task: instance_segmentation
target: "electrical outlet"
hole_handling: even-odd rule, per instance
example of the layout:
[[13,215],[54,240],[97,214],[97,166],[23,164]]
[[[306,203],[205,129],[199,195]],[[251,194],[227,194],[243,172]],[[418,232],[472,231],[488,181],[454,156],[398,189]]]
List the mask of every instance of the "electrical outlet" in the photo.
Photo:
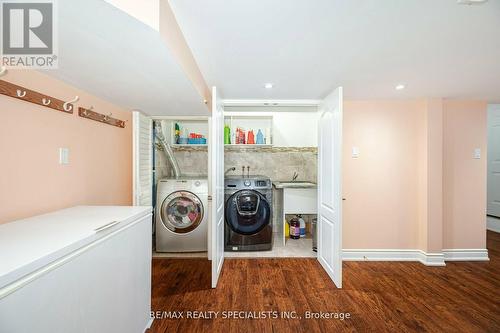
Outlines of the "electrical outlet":
[[64,165],[65,165],[69,164],[69,148],[59,148],[59,164]]
[[480,148],[476,148],[475,150],[474,148],[474,159],[481,159],[481,150]]
[[360,153],[359,148],[360,147],[352,147],[352,158],[358,158]]

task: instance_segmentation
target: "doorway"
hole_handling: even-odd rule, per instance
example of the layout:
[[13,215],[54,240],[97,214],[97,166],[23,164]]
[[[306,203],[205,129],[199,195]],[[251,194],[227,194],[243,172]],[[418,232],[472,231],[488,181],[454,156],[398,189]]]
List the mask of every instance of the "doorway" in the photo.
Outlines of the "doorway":
[[[342,88],[338,88],[322,101],[287,101],[288,106],[292,105],[301,108],[304,104],[316,106],[315,116],[295,117],[288,121],[279,118],[273,119],[265,118],[261,129],[253,132],[255,145],[260,145],[258,149],[267,149],[288,131],[292,139],[316,140],[318,148],[314,156],[315,165],[311,167],[305,162],[304,177],[314,169],[317,173],[317,188],[311,189],[316,198],[311,210],[293,209],[291,219],[297,214],[304,214],[309,224],[308,231],[312,234],[314,215],[317,222],[317,259],[338,288],[342,287],[342,264],[341,251],[342,247],[341,185],[342,105]],[[225,195],[224,191],[225,167],[225,109],[227,102],[219,97],[214,86],[213,91],[211,116],[200,120],[205,123],[208,134],[202,134],[207,140],[200,149],[206,151],[208,183],[206,197],[208,210],[207,251],[203,256],[211,261],[211,286],[215,288],[224,264],[225,231]],[[153,170],[155,139],[153,119],[134,111],[134,204],[153,205],[153,195],[156,191],[156,183],[160,177],[156,165]],[[176,123],[190,120],[195,121],[200,119],[184,119],[184,117],[164,117],[155,121],[169,122],[162,133],[164,137],[176,140]],[[290,180],[281,177],[274,179],[287,181],[301,180],[294,176],[295,168],[286,158],[281,162],[284,169],[283,176],[290,174]],[[279,217],[275,236],[286,237],[285,216]],[[247,213],[251,211],[252,203],[258,202],[257,196],[242,196],[242,200],[249,199]],[[298,156],[304,156],[308,152],[298,149]],[[313,134],[307,130],[312,127],[317,131]],[[177,143],[182,151],[185,143]],[[305,201],[299,200],[294,209]],[[235,146],[236,149],[246,149],[247,147]],[[201,206],[192,204],[183,208]],[[158,196],[154,202],[158,207]],[[251,173],[246,165],[247,175]],[[247,122],[254,119],[241,119]],[[257,158],[258,162],[262,163],[262,159]]]
[[[312,204],[317,215],[317,257],[323,268],[338,287],[342,287],[342,263],[341,250],[342,246],[341,182],[342,114],[342,88],[338,88],[323,100],[319,102],[314,125],[317,130],[318,151],[317,156],[317,188],[312,191],[316,196],[316,202]],[[246,248],[244,243],[252,241],[255,235],[245,235],[244,228],[231,229],[229,233],[225,232],[234,225],[240,226],[254,218],[253,214],[257,214],[259,198],[271,200],[257,193],[259,186],[268,184],[274,180],[264,175],[254,175],[249,171],[250,166],[243,166],[240,180],[231,185],[244,194],[239,196],[234,193],[228,198],[236,197],[236,204],[226,206],[234,208],[226,218],[224,209],[219,209],[219,204],[212,210],[211,233],[212,265],[212,286],[216,287],[218,278],[227,252],[222,251],[230,241],[230,247],[238,251],[240,246],[234,243],[234,239],[239,239],[242,248]],[[227,165],[225,162],[224,145],[231,145],[231,132],[235,131],[235,145],[245,146],[272,145],[275,139],[269,127],[248,129],[239,127],[235,129],[228,125],[224,116],[227,103],[218,97],[214,87],[212,101],[211,138],[221,139],[221,141],[213,139],[210,146],[211,168],[210,174],[213,202],[223,197],[224,183],[220,183],[221,178],[225,180],[227,171],[236,171],[237,167]],[[297,190],[296,175],[290,180],[282,183],[286,183],[285,187]],[[228,216],[242,219],[236,222],[227,221]],[[284,161],[282,167],[290,171],[288,160]],[[289,224],[289,231],[292,227],[299,229],[300,224]],[[278,219],[278,224],[284,225],[286,217]],[[300,126],[301,122],[296,120],[291,123]],[[271,129],[278,122],[271,120]],[[304,202],[299,197],[298,206]],[[280,235],[287,236],[279,228]],[[307,128],[301,127],[303,131],[307,133]],[[255,122],[254,119],[245,121]],[[257,133],[257,140],[253,137]]]
[[487,124],[488,128],[488,160],[487,165],[488,169],[487,184],[487,229],[497,232],[500,232],[500,104],[490,104],[488,108]]

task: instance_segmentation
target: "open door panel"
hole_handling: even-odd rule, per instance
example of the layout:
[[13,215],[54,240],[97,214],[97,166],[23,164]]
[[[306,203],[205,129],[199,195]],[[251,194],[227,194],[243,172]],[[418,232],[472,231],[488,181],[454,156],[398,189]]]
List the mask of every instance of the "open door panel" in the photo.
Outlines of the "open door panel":
[[323,100],[319,107],[318,137],[318,259],[325,270],[338,288],[342,288],[342,223],[341,176],[342,132],[342,105],[343,101],[342,88],[338,88]]
[[210,122],[210,138],[209,142],[210,148],[210,158],[211,162],[210,169],[210,181],[211,187],[210,191],[211,197],[211,225],[209,229],[210,235],[209,239],[211,250],[211,259],[212,289],[217,286],[218,279],[221,272],[224,260],[224,132],[224,109],[222,100],[218,95],[216,87],[212,87],[212,112]]

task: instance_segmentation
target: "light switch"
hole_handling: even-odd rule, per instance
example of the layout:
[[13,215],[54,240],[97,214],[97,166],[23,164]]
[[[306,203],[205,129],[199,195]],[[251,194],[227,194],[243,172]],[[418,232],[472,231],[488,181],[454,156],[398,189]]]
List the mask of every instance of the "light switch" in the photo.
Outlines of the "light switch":
[[65,165],[69,164],[69,148],[59,148],[59,164]]
[[481,159],[481,150],[480,148],[476,148],[475,150],[474,148],[474,159]]
[[352,147],[352,158],[358,158],[360,153],[359,151],[359,147]]

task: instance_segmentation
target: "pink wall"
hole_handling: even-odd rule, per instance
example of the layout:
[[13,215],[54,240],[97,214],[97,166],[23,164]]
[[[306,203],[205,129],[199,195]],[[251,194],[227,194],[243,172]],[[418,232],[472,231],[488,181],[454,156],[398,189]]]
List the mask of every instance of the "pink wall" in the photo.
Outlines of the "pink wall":
[[[346,101],[344,105],[344,127],[343,194],[345,198],[343,209],[343,248],[348,249],[420,249],[426,252],[435,253],[447,248],[485,248],[486,226],[485,222],[486,204],[486,103],[435,99],[427,99],[408,101]],[[474,148],[481,148],[483,153],[482,160],[472,159]],[[360,158],[352,158],[351,152],[353,145],[360,148]]]
[[[76,95],[80,95],[80,101],[75,105],[87,107],[93,106],[97,112],[106,113],[112,112],[115,117],[128,121],[125,130],[79,117],[76,113],[70,115],[0,94],[0,150],[2,158],[0,165],[0,223],[6,222],[35,215],[49,211],[82,204],[108,205],[130,205],[132,200],[132,133],[131,114],[125,110],[66,84],[35,71],[10,70],[2,79],[62,99],[71,99]],[[59,165],[59,147],[69,147],[69,165]]]
[[211,104],[212,100],[211,91],[207,85],[203,76],[190,49],[178,24],[168,0],[159,0],[159,31],[161,36],[178,62],[197,90],[200,95],[206,102],[209,112],[211,112]]
[[[468,248],[481,249],[486,248],[486,223],[487,151],[487,103],[478,101],[461,101],[445,100],[443,105],[444,113],[444,158],[443,162],[444,170],[443,176],[444,192],[443,249],[464,249]],[[473,158],[475,148],[480,148],[482,152],[481,160]]]
[[418,193],[419,199],[418,203],[419,207],[419,249],[429,253],[434,253],[442,251],[442,241],[443,235],[442,231],[443,209],[443,99],[430,99],[425,101],[425,106],[421,113],[420,131],[418,160],[419,168],[419,184]]
[[[343,190],[345,199],[343,209],[343,249],[415,249],[418,245],[418,177],[419,167],[417,160],[420,136],[421,113],[425,106],[424,101],[346,101],[344,107],[343,142],[344,146],[343,167]],[[360,149],[360,158],[351,158],[351,150],[354,145]]]

